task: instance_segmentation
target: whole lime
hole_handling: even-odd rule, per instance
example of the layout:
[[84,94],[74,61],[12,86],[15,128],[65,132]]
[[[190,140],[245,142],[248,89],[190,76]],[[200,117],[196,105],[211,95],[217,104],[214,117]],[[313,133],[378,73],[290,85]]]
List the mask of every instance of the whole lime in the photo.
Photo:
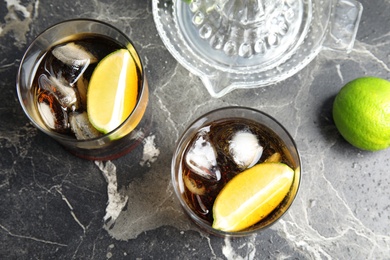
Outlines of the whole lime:
[[354,80],[346,84],[337,95],[334,101],[333,108],[333,118],[336,126],[340,133],[348,142],[357,147],[364,150],[374,151],[384,149],[390,147],[390,82],[384,79],[373,77],[362,77]]

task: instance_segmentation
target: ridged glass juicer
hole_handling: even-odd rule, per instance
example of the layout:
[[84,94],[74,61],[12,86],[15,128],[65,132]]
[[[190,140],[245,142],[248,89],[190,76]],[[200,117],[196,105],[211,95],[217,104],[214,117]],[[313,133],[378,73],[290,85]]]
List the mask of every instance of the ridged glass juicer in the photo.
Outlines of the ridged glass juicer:
[[192,73],[200,77],[211,96],[218,98],[235,89],[246,88],[254,88],[277,83],[295,74],[312,61],[323,48],[348,52],[352,49],[362,11],[362,5],[354,0],[194,0],[188,3],[183,0],[153,0],[153,15],[158,32],[164,44],[177,61]]

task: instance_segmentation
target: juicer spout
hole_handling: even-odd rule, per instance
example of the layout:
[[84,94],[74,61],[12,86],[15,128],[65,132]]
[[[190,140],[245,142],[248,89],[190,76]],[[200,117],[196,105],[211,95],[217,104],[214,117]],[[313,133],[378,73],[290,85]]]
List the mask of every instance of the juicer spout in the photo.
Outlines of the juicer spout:
[[328,35],[327,35],[323,44],[323,47],[331,50],[338,51],[346,51],[348,54],[353,48],[361,17],[363,9],[362,3],[354,0],[334,0],[334,8],[333,8],[330,22]]

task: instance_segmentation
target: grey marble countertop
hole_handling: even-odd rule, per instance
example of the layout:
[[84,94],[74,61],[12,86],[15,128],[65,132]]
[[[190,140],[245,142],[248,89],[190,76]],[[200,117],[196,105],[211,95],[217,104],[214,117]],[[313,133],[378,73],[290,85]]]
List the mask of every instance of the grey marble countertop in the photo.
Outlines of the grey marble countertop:
[[[6,0],[0,3],[0,259],[390,259],[390,151],[366,152],[353,147],[341,137],[334,125],[331,114],[332,102],[339,89],[350,80],[366,75],[371,75],[390,79],[390,0],[361,0],[364,9],[354,48],[349,54],[324,50],[307,66],[297,74],[276,85],[249,90],[236,90],[219,99],[211,98],[200,80],[177,63],[160,40],[153,20],[151,0],[86,1]],[[99,19],[115,26],[127,34],[134,42],[144,61],[150,88],[150,101],[153,111],[153,127],[146,145],[135,152],[113,161],[97,163],[80,159],[68,153],[53,140],[37,130],[30,124],[19,104],[15,88],[16,74],[20,60],[29,43],[48,26],[66,19],[80,17]],[[170,180],[170,165],[175,143],[186,126],[198,116],[213,109],[230,105],[250,106],[268,113],[284,124],[297,143],[302,158],[303,168],[302,183],[296,200],[287,214],[270,228],[245,238],[220,238],[201,232],[183,213],[174,194]],[[103,221],[106,212],[109,190],[101,168],[115,166],[114,171],[117,181],[117,193],[128,197],[127,204],[117,217],[114,226]],[[142,158],[147,147],[155,152],[156,158]]]

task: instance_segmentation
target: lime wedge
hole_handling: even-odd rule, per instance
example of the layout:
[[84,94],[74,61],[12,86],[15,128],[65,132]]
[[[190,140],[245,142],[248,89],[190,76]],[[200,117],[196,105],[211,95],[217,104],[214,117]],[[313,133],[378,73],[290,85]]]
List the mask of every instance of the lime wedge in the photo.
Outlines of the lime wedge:
[[228,182],[218,195],[214,203],[213,210],[214,222],[212,228],[220,230],[230,232],[240,231],[249,227],[257,223],[271,213],[284,199],[291,188],[294,177],[294,170],[282,163],[262,163],[244,171],[236,176]]
[[127,49],[120,49],[110,54],[101,60],[93,72],[88,88],[87,97],[87,110],[89,119],[92,125],[98,130],[103,133],[110,132],[119,126],[131,113],[136,105],[138,92],[138,79],[136,63]]

